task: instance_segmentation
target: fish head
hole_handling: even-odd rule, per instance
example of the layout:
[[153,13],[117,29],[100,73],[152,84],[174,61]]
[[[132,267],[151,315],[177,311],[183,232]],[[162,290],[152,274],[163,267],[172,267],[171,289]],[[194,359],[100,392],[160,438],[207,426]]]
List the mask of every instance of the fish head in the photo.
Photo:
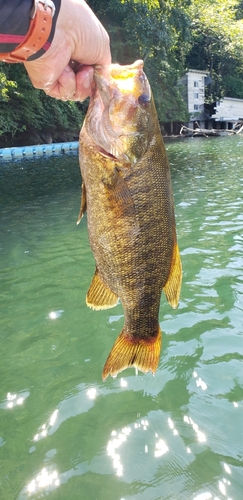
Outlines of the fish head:
[[95,71],[95,77],[96,89],[90,101],[87,123],[87,131],[99,149],[101,154],[125,163],[132,164],[138,161],[144,154],[148,148],[151,139],[154,126],[153,102],[151,89],[147,78],[143,70],[143,61],[139,60],[132,64],[124,66],[117,64],[112,64],[106,67],[96,66]]

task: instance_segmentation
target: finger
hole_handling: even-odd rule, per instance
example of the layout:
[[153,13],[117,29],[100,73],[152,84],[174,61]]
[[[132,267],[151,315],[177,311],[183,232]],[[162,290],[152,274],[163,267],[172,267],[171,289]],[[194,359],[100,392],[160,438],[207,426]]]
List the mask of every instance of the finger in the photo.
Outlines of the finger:
[[94,68],[91,66],[83,66],[80,71],[77,72],[76,77],[76,100],[83,100],[92,94],[93,86]]
[[61,100],[62,99],[67,100],[72,99],[76,91],[76,79],[75,74],[68,64],[65,68],[61,74],[58,79],[58,88]]
[[49,96],[64,100],[71,100],[75,94],[76,88],[76,79],[74,73],[69,66],[66,66],[61,74],[57,80],[52,82],[48,81],[43,85],[43,89]]
[[69,65],[64,71],[59,78],[57,82],[52,83],[51,85],[45,86],[44,91],[50,96],[59,99],[63,100],[82,101],[92,94],[93,86],[93,79],[94,71],[93,67],[89,66],[83,66],[77,74],[75,74]]

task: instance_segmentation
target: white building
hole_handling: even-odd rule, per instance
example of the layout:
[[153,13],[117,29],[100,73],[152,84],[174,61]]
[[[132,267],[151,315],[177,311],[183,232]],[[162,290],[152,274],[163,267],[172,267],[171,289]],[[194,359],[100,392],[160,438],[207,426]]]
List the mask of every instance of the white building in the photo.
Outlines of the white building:
[[238,99],[229,97],[225,97],[219,101],[211,104],[205,104],[205,86],[212,82],[208,72],[204,71],[190,69],[182,76],[178,82],[181,88],[182,95],[187,105],[188,112],[190,113],[190,121],[186,126],[190,128],[196,128],[198,123],[202,129],[233,129],[237,122],[243,121],[243,99]]
[[233,123],[233,124],[239,121],[243,121],[243,100],[235,98],[228,97],[224,97],[223,99],[216,103],[216,113],[211,116],[216,121],[224,122]]
[[189,69],[184,75],[180,78],[179,83],[182,89],[182,94],[184,99],[187,104],[188,111],[189,111],[192,122],[199,118],[202,113],[204,113],[205,89],[205,84],[209,83],[208,73],[205,71]]

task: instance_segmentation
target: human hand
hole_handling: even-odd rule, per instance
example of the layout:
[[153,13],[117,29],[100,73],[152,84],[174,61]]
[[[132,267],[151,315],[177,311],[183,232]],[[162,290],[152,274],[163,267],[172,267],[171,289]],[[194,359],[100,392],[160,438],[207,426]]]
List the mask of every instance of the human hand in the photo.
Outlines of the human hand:
[[[92,86],[94,70],[93,65],[97,64],[106,65],[111,63],[111,57],[109,43],[109,36],[95,15],[84,0],[62,0],[54,37],[50,47],[45,54],[35,60],[24,63],[26,69],[34,87],[42,89],[49,95],[56,98],[64,100],[82,101],[92,93]],[[76,61],[75,65],[69,65],[70,61]]]

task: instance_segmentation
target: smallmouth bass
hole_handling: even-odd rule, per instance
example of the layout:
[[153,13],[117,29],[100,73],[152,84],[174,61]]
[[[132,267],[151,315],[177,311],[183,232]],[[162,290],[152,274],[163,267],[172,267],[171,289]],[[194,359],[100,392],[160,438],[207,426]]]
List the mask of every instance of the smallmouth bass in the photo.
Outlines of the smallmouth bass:
[[161,345],[161,332],[158,320],[161,294],[163,289],[169,304],[174,308],[178,306],[182,275],[181,263],[177,241],[173,199],[169,165],[158,121],[150,86],[143,69],[143,61],[139,60],[133,64],[125,66],[113,64],[105,68],[95,67],[95,88],[80,135],[80,164],[82,179],[82,199],[78,223],[87,209],[87,217],[89,240],[96,264],[96,270],[86,297],[87,305],[96,310],[109,308],[116,305],[120,298],[124,311],[124,326],[107,359],[102,375],[104,381],[108,375],[114,376],[126,368],[133,366],[145,373],[150,371],[155,374],[159,361]]

